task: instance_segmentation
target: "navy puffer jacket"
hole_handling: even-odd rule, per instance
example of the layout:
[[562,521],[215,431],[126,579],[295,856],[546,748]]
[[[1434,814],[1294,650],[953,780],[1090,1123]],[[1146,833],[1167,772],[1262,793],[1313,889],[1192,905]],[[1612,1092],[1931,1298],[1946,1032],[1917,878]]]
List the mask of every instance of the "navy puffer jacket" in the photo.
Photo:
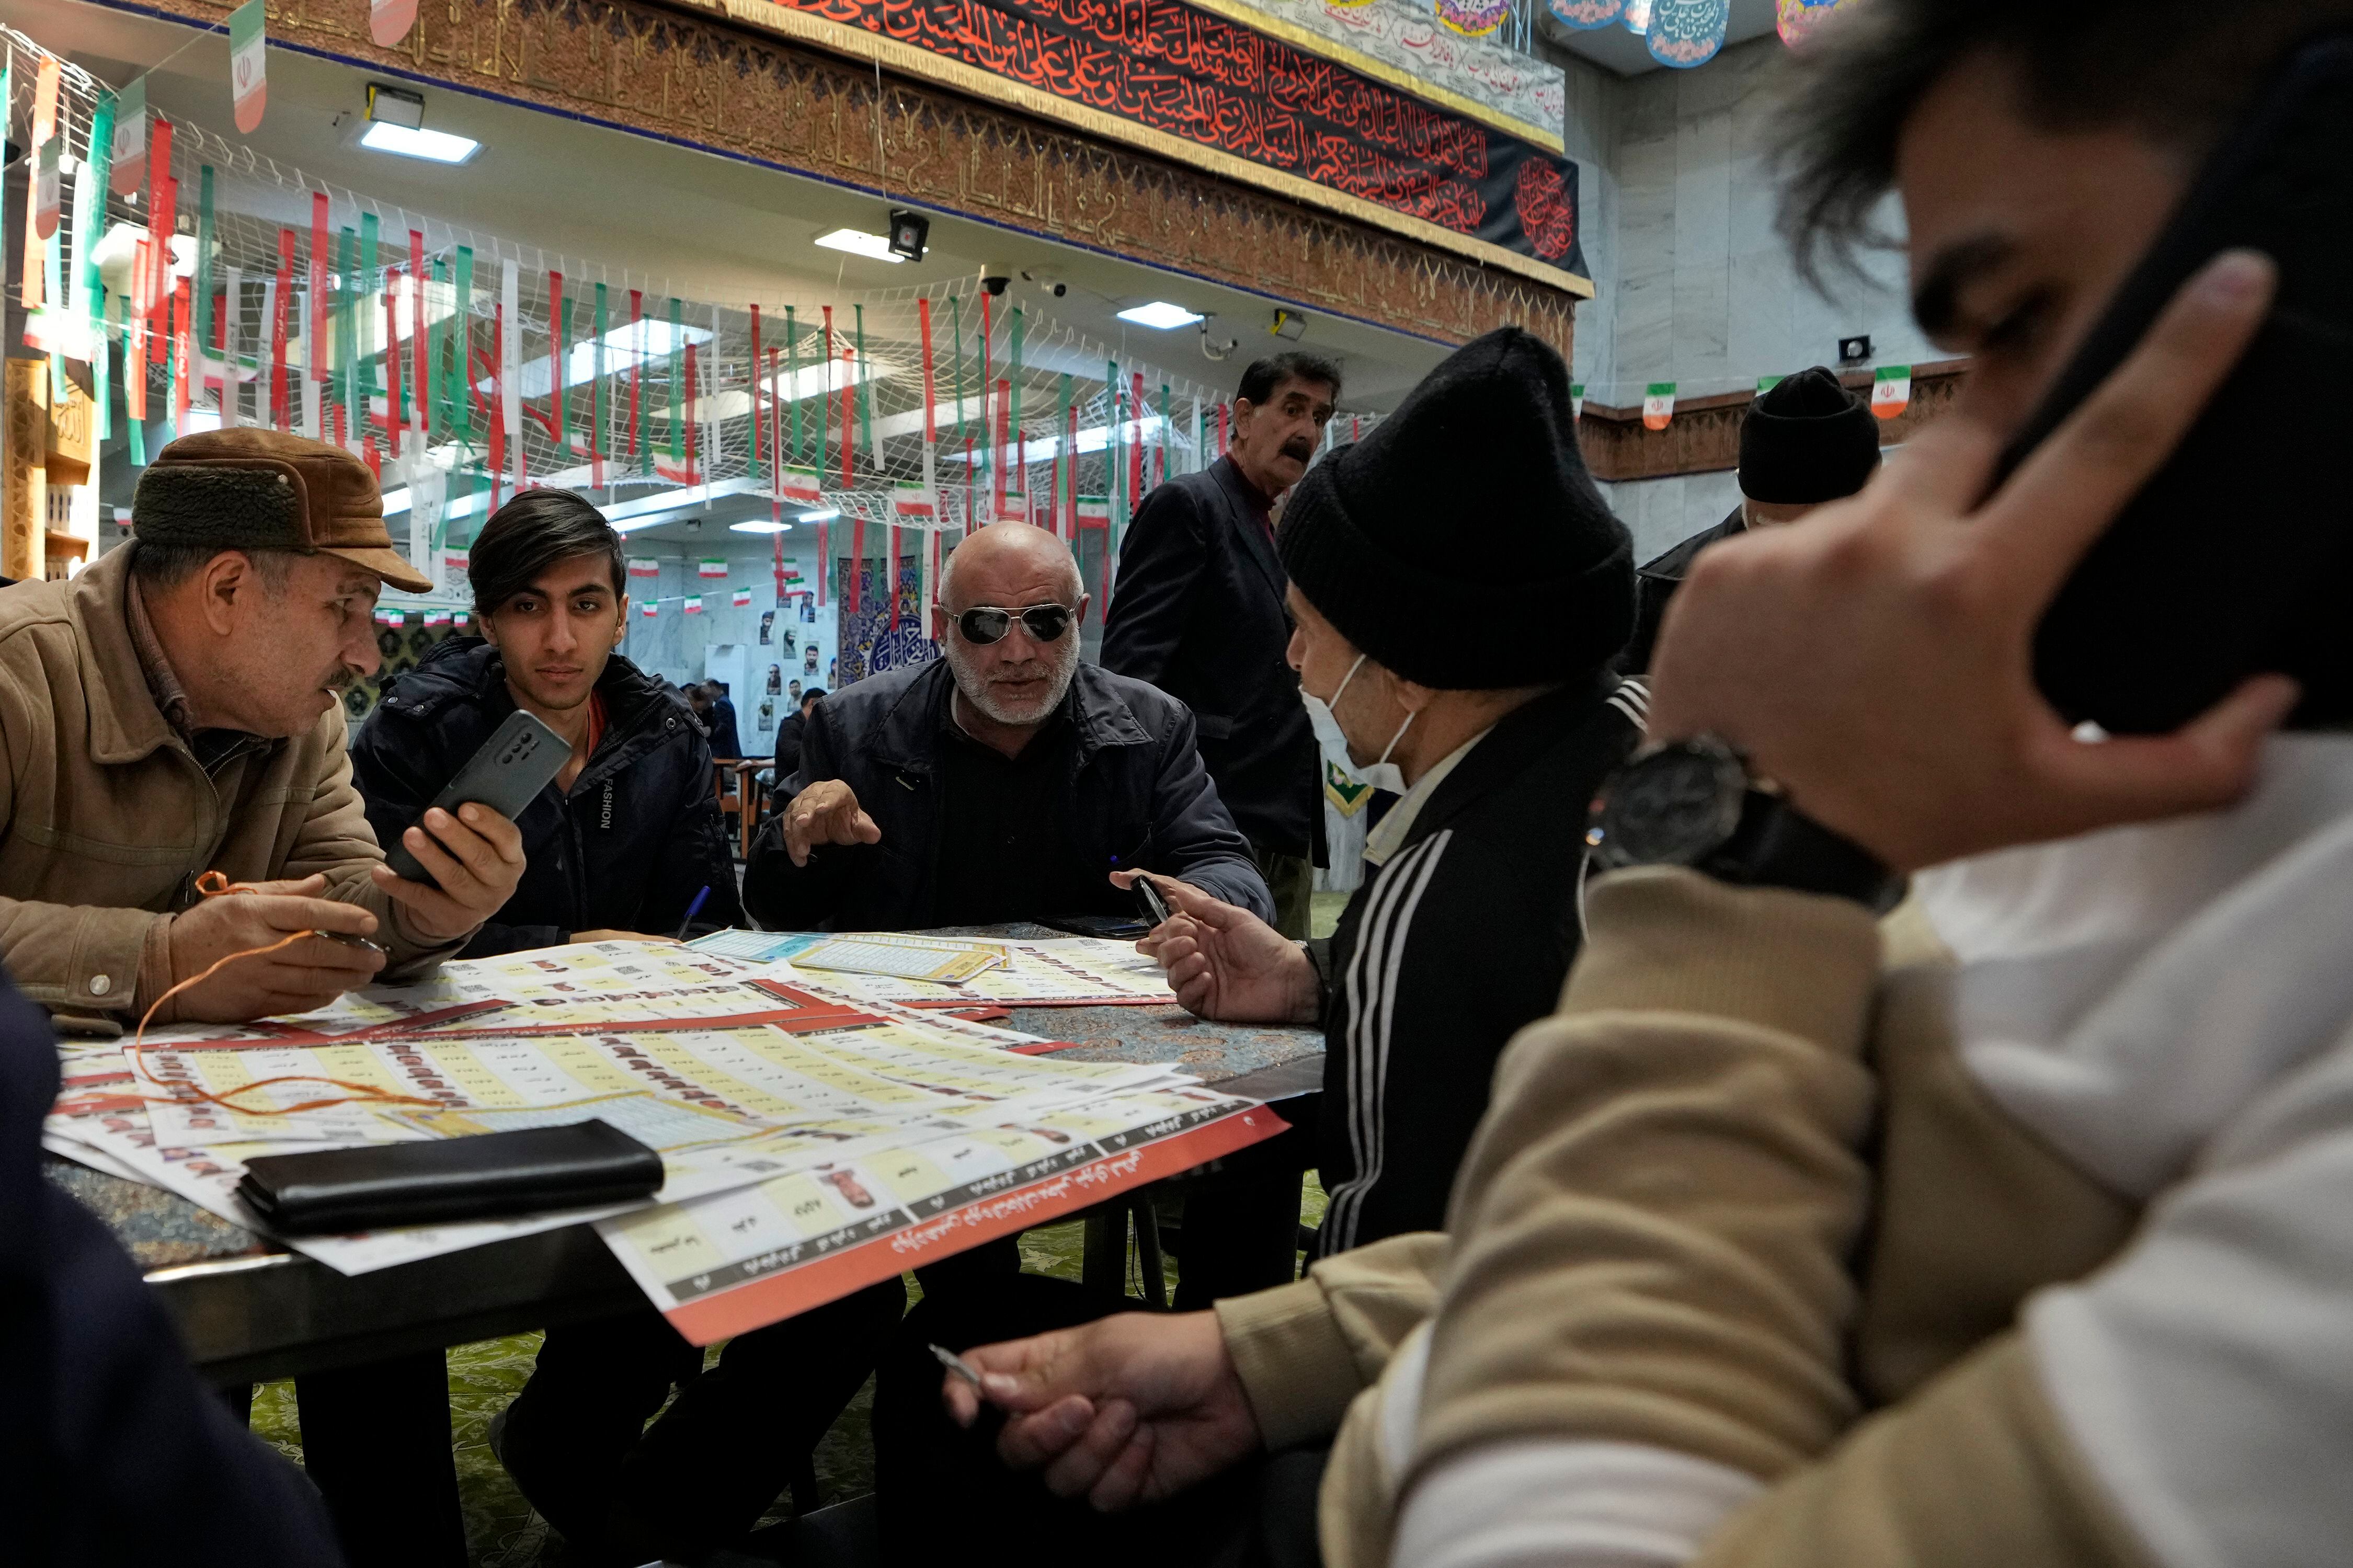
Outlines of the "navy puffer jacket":
[[[598,682],[607,721],[597,748],[567,794],[551,783],[519,818],[528,866],[513,897],[477,934],[461,956],[473,957],[563,944],[578,930],[612,929],[673,935],[700,889],[712,889],[695,921],[698,929],[742,923],[733,860],[713,787],[712,756],[703,730],[678,689],[615,655]],[[396,677],[353,744],[353,776],[380,843],[394,843],[514,708],[497,650],[480,638],[454,638],[435,647],[417,668]]]

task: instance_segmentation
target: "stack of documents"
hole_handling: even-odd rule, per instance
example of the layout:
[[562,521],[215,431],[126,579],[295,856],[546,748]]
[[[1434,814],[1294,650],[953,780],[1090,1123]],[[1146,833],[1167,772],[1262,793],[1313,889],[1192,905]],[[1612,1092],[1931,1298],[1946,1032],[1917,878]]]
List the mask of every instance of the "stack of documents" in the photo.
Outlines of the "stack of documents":
[[699,952],[756,965],[768,977],[849,995],[927,1008],[1175,1004],[1175,997],[1156,961],[1137,952],[1131,942],[1078,936],[1039,940],[972,940],[935,936],[863,933],[767,933],[727,930],[691,944]]
[[[604,1120],[659,1152],[668,1175],[658,1199],[614,1210],[287,1239],[287,1245],[353,1275],[593,1217],[615,1256],[688,1337],[704,1343],[830,1300],[890,1275],[1273,1135],[1283,1124],[1266,1110],[1160,1066],[1064,1061],[1024,1052],[1036,1038],[880,999],[860,1004],[847,985],[960,985],[1011,968],[863,937],[827,956],[950,970],[964,978],[947,983],[846,970],[820,971],[845,988],[821,991],[779,981],[778,963],[652,942],[602,942],[448,964],[426,983],[356,992],[315,1013],[254,1025],[155,1029],[136,1057],[123,1042],[66,1047],[63,1087],[44,1139],[57,1153],[172,1191],[248,1227],[265,1229],[233,1194],[248,1157]],[[352,1097],[326,1079],[366,1086],[407,1102]]]

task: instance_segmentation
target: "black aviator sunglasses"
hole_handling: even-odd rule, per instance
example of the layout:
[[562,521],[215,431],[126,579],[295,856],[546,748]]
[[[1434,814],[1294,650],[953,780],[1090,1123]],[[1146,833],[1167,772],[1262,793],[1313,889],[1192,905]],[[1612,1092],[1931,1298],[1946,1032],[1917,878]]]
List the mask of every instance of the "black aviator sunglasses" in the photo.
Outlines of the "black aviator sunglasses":
[[978,606],[957,613],[952,617],[964,641],[977,646],[988,646],[1002,640],[1009,632],[1017,616],[1033,639],[1042,643],[1054,642],[1066,633],[1075,618],[1074,611],[1066,605],[1050,604],[1014,608]]

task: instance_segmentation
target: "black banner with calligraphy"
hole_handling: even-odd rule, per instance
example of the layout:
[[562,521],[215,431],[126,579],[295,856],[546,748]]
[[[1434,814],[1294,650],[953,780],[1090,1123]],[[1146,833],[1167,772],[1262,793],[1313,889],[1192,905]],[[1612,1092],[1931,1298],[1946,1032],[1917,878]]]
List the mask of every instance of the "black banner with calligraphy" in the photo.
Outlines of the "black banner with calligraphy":
[[1577,165],[1538,147],[1249,28],[1173,0],[775,0],[786,9],[873,33],[1082,106],[1306,180],[1583,276]]

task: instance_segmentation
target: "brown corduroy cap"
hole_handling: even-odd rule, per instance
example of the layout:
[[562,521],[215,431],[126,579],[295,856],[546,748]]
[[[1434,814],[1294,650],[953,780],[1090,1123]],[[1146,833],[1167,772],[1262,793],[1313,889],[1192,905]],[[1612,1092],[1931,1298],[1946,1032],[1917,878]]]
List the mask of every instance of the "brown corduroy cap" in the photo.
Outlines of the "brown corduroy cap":
[[259,428],[242,427],[193,434],[168,444],[142,475],[132,500],[134,537],[160,544],[190,544],[223,550],[268,549],[337,554],[405,591],[424,592],[433,584],[392,548],[375,477],[363,462],[343,449],[308,438]]

